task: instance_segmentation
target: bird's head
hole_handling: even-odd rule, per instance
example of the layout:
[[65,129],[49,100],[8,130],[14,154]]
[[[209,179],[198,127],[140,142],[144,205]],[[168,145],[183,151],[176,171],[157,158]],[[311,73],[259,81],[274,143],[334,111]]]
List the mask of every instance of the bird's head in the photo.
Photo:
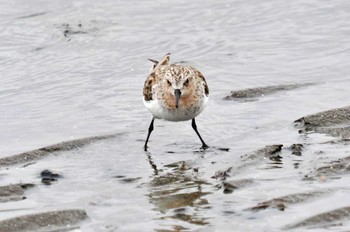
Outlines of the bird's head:
[[191,91],[191,86],[190,84],[193,78],[193,74],[190,70],[183,66],[177,65],[170,65],[168,70],[165,73],[164,84],[166,87],[166,91],[171,94],[175,97],[175,107],[178,108],[179,106],[179,102],[181,97],[186,97]]

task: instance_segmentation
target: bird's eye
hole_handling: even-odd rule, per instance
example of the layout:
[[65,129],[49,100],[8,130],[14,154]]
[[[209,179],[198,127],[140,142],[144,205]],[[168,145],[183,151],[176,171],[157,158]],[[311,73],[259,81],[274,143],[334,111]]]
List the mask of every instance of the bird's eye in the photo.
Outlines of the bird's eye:
[[171,84],[172,83],[168,80],[167,79],[167,83],[170,87]]
[[189,79],[188,79],[184,82],[184,86],[185,84],[187,86],[189,83]]

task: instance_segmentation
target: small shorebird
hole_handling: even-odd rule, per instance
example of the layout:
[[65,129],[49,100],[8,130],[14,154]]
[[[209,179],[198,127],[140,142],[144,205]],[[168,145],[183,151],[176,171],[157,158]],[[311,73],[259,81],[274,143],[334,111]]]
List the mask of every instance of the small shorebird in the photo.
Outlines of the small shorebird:
[[144,146],[144,150],[147,151],[147,145],[150,135],[154,128],[153,124],[155,119],[162,119],[170,121],[183,121],[192,120],[192,127],[198,136],[202,143],[202,148],[205,149],[209,147],[204,141],[198,131],[196,126],[195,117],[199,115],[204,109],[208,100],[209,90],[204,76],[196,69],[192,67],[169,63],[170,57],[170,53],[168,53],[160,62],[150,59],[154,64],[148,77],[145,82],[143,90],[143,100],[147,109],[152,113],[153,117],[148,130],[148,134]]

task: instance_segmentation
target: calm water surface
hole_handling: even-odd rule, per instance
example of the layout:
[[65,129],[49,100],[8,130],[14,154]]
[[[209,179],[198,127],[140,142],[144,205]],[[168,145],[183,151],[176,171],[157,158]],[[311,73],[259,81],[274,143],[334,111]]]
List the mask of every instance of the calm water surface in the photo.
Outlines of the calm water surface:
[[[20,166],[0,171],[0,185],[23,182],[37,183],[37,187],[27,192],[27,199],[19,202],[2,203],[0,211],[0,219],[53,209],[84,208],[90,219],[82,227],[82,231],[141,231],[223,231],[278,231],[284,226],[319,213],[350,205],[350,177],[345,175],[341,179],[322,182],[302,181],[303,176],[323,163],[350,155],[347,147],[319,143],[335,139],[321,134],[300,135],[291,122],[305,115],[337,107],[349,105],[350,67],[350,2],[343,0],[280,1],[276,0],[172,1],[38,1],[18,0],[14,1],[0,1],[0,113],[0,158],[63,141],[90,136],[117,133],[117,137],[71,151],[57,154],[24,168]],[[149,145],[149,152],[145,153],[142,148],[151,116],[142,103],[142,88],[151,64],[146,58],[159,59],[168,52],[172,53],[172,61],[193,65],[206,76],[210,89],[210,101],[205,111],[197,119],[198,128],[208,145],[231,148],[229,152],[212,148],[204,152],[199,149],[200,143],[188,122],[171,123],[158,120]],[[281,162],[264,161],[241,169],[230,180],[252,179],[252,183],[230,194],[224,194],[219,181],[211,178],[217,171],[242,165],[241,156],[270,144],[282,144],[288,146],[294,143],[312,143],[300,158],[285,152]],[[310,86],[266,96],[256,101],[242,102],[221,100],[232,90],[291,83],[316,83]],[[286,210],[269,209],[257,212],[245,211],[260,202],[284,195],[326,189],[334,190],[326,196],[291,206]],[[64,178],[49,186],[40,184],[39,172],[48,168],[62,174]],[[182,169],[172,163],[185,161],[189,168]],[[350,229],[350,223],[335,228],[331,231]]]

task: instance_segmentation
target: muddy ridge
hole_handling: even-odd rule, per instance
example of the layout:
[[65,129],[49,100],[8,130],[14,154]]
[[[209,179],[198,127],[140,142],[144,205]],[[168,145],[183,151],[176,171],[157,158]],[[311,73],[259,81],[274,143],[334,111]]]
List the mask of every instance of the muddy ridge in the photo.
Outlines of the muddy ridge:
[[76,226],[82,221],[86,219],[87,215],[84,210],[72,209],[70,210],[54,211],[22,216],[0,221],[0,232],[19,231],[69,231],[80,227]]
[[348,221],[350,218],[350,207],[344,207],[342,208],[341,208],[330,211],[313,216],[294,224],[289,225],[284,228],[285,229],[292,229],[305,227],[308,228],[325,228],[336,224],[342,221]]
[[104,140],[116,137],[118,135],[107,135],[103,136],[98,136],[90,137],[63,142],[30,151],[11,156],[3,158],[0,159],[0,168],[3,167],[33,162],[48,156],[49,155],[54,152],[59,152],[66,151],[81,147],[92,143],[97,141]]
[[293,84],[285,85],[267,86],[263,87],[251,88],[241,90],[231,91],[231,94],[223,98],[225,100],[239,99],[256,98],[271,94],[282,91],[286,91],[291,90],[302,87],[313,85],[312,83],[306,83],[302,84]]
[[11,184],[13,185],[1,186],[0,187],[0,203],[4,202],[13,201],[22,200],[26,198],[24,195],[25,190],[26,190],[35,186],[34,184]]
[[307,132],[314,132],[326,134],[336,137],[346,138],[350,138],[350,106],[338,108],[325,111],[305,116],[298,119],[294,121],[296,127],[301,128],[300,133]]

